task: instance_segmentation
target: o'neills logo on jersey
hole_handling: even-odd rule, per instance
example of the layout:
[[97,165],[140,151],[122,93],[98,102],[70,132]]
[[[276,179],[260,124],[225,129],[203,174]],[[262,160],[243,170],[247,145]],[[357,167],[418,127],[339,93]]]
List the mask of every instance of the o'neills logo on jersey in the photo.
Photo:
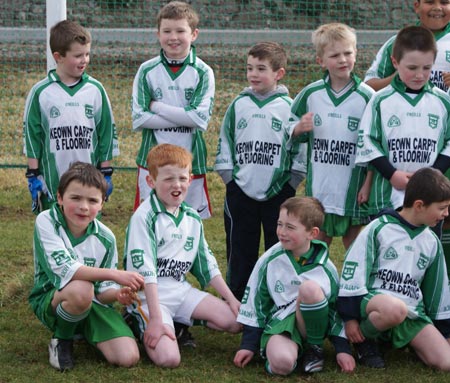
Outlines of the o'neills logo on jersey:
[[401,121],[396,115],[392,115],[389,119],[387,125],[390,128],[397,127],[401,125]]
[[85,105],[85,114],[88,119],[92,119],[94,116],[94,107],[92,105],[86,104]]
[[389,260],[394,260],[398,258],[398,255],[395,249],[391,247],[386,251],[386,252],[383,257],[384,259]]
[[237,125],[237,129],[245,129],[247,126],[247,121],[243,118],[241,118],[238,123]]
[[277,280],[275,285],[274,290],[277,293],[281,293],[285,292],[285,289],[283,283],[279,280]]
[[144,262],[144,251],[141,249],[135,249],[130,252],[130,254],[132,262],[134,268],[138,269],[143,266]]
[[316,113],[315,115],[314,113],[314,120],[313,118],[314,126],[320,126],[322,125],[322,121],[320,115]]
[[52,108],[51,106],[50,113],[50,118],[55,118],[60,117],[60,113],[59,109],[55,106],[53,106]]
[[358,264],[357,262],[347,261],[349,262],[345,262],[344,267],[343,265],[342,278],[345,280],[349,280],[353,278]]

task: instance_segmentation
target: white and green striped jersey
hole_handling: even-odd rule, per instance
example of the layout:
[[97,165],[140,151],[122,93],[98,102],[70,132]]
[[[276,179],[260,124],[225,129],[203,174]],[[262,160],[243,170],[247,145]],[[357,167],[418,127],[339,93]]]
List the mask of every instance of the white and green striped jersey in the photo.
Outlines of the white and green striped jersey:
[[[40,213],[36,219],[33,242],[34,264],[34,285],[29,297],[30,304],[38,317],[45,314],[45,305],[43,304],[48,292],[54,289],[61,290],[71,281],[73,276],[81,266],[85,266],[109,269],[117,269],[118,257],[115,237],[111,230],[101,222],[96,219],[90,223],[84,236],[75,239],[68,229],[64,218],[59,206],[55,204],[50,209]],[[99,294],[111,288],[120,288],[114,281],[94,281],[95,293]],[[94,302],[101,303],[95,299]]]
[[49,191],[49,200],[56,200],[56,193],[60,177],[69,167],[71,163],[78,161],[90,163],[97,167],[101,162],[108,161],[119,154],[118,139],[110,102],[105,90],[99,82],[85,73],[74,87],[69,87],[62,83],[55,70],[51,70],[46,78],[34,85],[27,97],[24,114],[24,152],[27,157],[39,160],[39,169],[44,178]]
[[[152,189],[149,197],[143,201],[131,218],[127,230],[125,248],[124,266],[126,270],[136,271],[144,277],[146,283],[158,283],[158,293],[161,303],[168,302],[172,299],[176,299],[177,291],[183,284],[187,284],[186,276],[189,271],[196,277],[202,287],[208,285],[211,279],[220,274],[217,262],[209,248],[204,236],[203,225],[200,217],[196,211],[184,203],[180,205],[177,216],[169,214]],[[145,293],[141,290],[138,294],[141,301],[145,301]]]
[[442,247],[438,238],[427,226],[414,227],[402,219],[394,210],[389,213],[379,217],[364,228],[347,252],[341,274],[339,296],[344,297],[361,296],[371,293],[381,293],[395,297],[403,301],[408,306],[408,317],[412,319],[425,315],[434,320],[450,319],[450,298],[447,273]]
[[[309,251],[297,261],[290,251],[283,249],[280,243],[274,245],[258,259],[250,277],[241,304],[237,321],[245,325],[258,328],[264,328],[269,322],[273,324],[284,319],[296,311],[296,302],[300,285],[307,280],[313,280],[319,284],[329,304],[330,318],[335,318],[335,302],[337,297],[339,282],[336,268],[329,258],[327,246],[322,242],[313,240]],[[342,336],[336,332],[335,336]]]
[[[170,69],[169,64],[162,51],[160,55],[143,63],[140,67],[134,79],[132,94],[132,110],[133,130],[138,131],[142,130],[142,140],[136,161],[139,166],[147,168],[146,159],[149,150],[154,146],[161,143],[171,143],[185,148],[193,154],[193,174],[205,174],[207,170],[206,157],[206,148],[203,133],[207,128],[212,112],[214,102],[215,82],[213,70],[196,55],[195,47],[192,47],[190,53],[179,70],[175,73]],[[150,104],[153,100],[177,107],[182,107],[192,121],[195,127],[179,126],[173,123],[169,124],[163,128],[157,126],[149,128],[143,128],[143,124],[156,115],[150,109]]]
[[[362,118],[358,141],[356,163],[366,164],[375,159],[384,156],[398,170],[413,172],[423,167],[432,166],[439,154],[450,156],[450,131],[449,127],[450,119],[450,96],[441,90],[428,83],[419,94],[406,93],[405,85],[400,80],[397,75],[390,85],[376,93],[369,103]],[[393,188],[390,182],[375,169],[369,201],[369,214],[376,214],[383,208],[397,208],[403,205],[404,191]]]
[[367,103],[374,92],[356,76],[352,75],[353,82],[338,95],[332,90],[328,73],[326,73],[324,78],[308,85],[297,95],[292,106],[292,112],[300,118],[307,112],[313,112],[313,129],[310,133],[301,135],[300,140],[307,140],[308,146],[308,163],[305,193],[309,196],[313,196],[320,200],[324,207],[326,212],[342,216],[358,217],[364,214],[357,201],[357,196],[366,176],[366,167],[355,166],[356,151],[360,121]]
[[[430,80],[434,85],[447,92],[448,88],[443,81],[443,73],[450,72],[450,24],[447,24],[446,28],[442,31],[434,34],[437,47],[437,54],[430,76]],[[393,46],[395,41],[396,35],[388,39],[380,49],[367,72],[364,81],[366,82],[373,78],[385,78],[393,74],[396,70],[393,65],[391,59]]]
[[251,198],[260,201],[266,200],[278,194],[286,183],[290,180],[291,169],[305,173],[305,150],[298,145],[292,145],[291,136],[293,128],[290,108],[292,100],[288,95],[286,86],[279,86],[275,92],[266,98],[262,98],[254,93],[250,88],[246,88],[229,106],[223,120],[220,133],[215,164],[215,171],[232,170],[233,179],[243,192]]

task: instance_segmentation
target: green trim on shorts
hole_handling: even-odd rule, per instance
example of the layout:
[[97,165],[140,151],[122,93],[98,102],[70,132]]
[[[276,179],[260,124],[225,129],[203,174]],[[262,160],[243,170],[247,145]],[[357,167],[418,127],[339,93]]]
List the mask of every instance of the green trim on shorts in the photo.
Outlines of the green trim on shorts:
[[260,345],[261,355],[265,358],[265,351],[269,340],[272,335],[286,335],[299,346],[298,356],[302,355],[303,351],[303,342],[302,337],[297,327],[296,317],[294,312],[281,321],[277,320],[271,322],[266,326],[262,335]]
[[[432,320],[428,317],[423,315],[413,319],[407,318],[400,324],[388,330],[380,332],[376,339],[391,343],[393,348],[399,349],[404,347],[409,344],[426,325],[433,324]],[[368,316],[366,311],[367,305],[371,298],[380,293],[369,293],[363,297],[360,307],[361,318],[365,320]]]

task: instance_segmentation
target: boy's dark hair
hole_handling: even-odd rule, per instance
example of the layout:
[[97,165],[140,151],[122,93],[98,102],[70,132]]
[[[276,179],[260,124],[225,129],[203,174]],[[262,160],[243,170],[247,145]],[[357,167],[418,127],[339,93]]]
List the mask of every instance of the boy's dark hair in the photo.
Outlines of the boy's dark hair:
[[403,206],[406,208],[412,207],[415,201],[419,200],[423,201],[424,205],[427,206],[437,202],[450,201],[450,180],[446,177],[437,169],[427,167],[418,170],[414,173],[408,182],[406,188]]
[[157,29],[159,32],[160,28],[162,19],[177,20],[186,19],[192,31],[198,28],[199,20],[199,16],[190,4],[180,1],[171,1],[159,10],[157,17]]
[[153,147],[149,152],[146,159],[147,163],[147,167],[150,174],[153,178],[157,177],[159,168],[168,165],[174,165],[183,168],[189,167],[189,171],[191,172],[192,166],[192,154],[188,151],[182,147],[176,145],[170,144],[164,143],[166,144],[159,144]]
[[320,228],[323,224],[325,215],[325,211],[323,206],[321,202],[316,198],[312,197],[291,197],[286,200],[281,204],[280,209],[286,209],[288,215],[292,215],[296,217],[302,225],[304,225],[307,230],[311,230],[314,226]]
[[282,46],[275,42],[266,41],[268,42],[261,42],[256,44],[249,49],[248,55],[256,58],[260,60],[268,60],[272,70],[276,71],[282,68],[287,68],[287,56],[286,52]]
[[423,53],[429,52],[433,52],[435,59],[437,54],[437,45],[433,33],[428,28],[421,26],[407,26],[400,30],[400,31],[396,37],[394,42],[392,54],[396,61],[400,62],[406,52],[413,51],[419,51]]
[[91,43],[91,35],[89,31],[80,25],[75,22],[68,20],[64,20],[59,22],[52,27],[50,31],[49,45],[52,53],[58,52],[61,56],[65,56],[67,51],[69,51],[72,43],[77,42],[83,45]]
[[68,186],[72,181],[76,181],[80,182],[84,186],[93,187],[98,189],[101,191],[103,200],[105,199],[108,186],[106,181],[102,173],[96,167],[91,164],[78,161],[71,164],[68,170],[61,176],[58,187],[58,193],[62,198]]

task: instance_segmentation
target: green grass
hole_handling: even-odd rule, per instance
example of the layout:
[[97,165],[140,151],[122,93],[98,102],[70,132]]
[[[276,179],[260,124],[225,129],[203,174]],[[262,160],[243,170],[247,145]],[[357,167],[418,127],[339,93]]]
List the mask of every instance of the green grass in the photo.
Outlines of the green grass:
[[[270,378],[264,372],[262,361],[258,357],[244,369],[234,367],[232,360],[240,341],[240,336],[214,332],[201,327],[194,327],[192,331],[199,346],[195,350],[183,349],[181,366],[174,370],[161,369],[154,366],[142,351],[142,359],[135,368],[123,369],[108,365],[95,350],[83,343],[76,343],[75,348],[76,368],[72,371],[62,374],[52,369],[48,363],[47,344],[51,335],[34,316],[27,303],[27,295],[32,285],[32,236],[34,216],[30,213],[30,203],[22,170],[0,170],[0,223],[2,244],[0,248],[0,274],[0,383],[59,382],[193,382],[272,382],[347,382],[408,383],[412,381],[429,382],[448,382],[448,374],[433,371],[425,367],[406,351],[388,351],[387,356],[388,368],[382,372],[360,367],[350,376],[338,372],[331,345],[326,346],[326,367],[324,372],[311,376],[296,374],[286,378]],[[122,250],[124,241],[124,231],[132,210],[135,182],[135,172],[119,171],[114,175],[115,189],[110,201],[105,205],[103,221],[115,231],[118,242],[119,254]],[[226,271],[222,208],[224,188],[216,174],[209,174],[208,178],[214,211],[214,217],[205,221],[206,237],[218,260],[223,273]],[[344,250],[337,239],[331,248],[332,258],[340,269]]]

